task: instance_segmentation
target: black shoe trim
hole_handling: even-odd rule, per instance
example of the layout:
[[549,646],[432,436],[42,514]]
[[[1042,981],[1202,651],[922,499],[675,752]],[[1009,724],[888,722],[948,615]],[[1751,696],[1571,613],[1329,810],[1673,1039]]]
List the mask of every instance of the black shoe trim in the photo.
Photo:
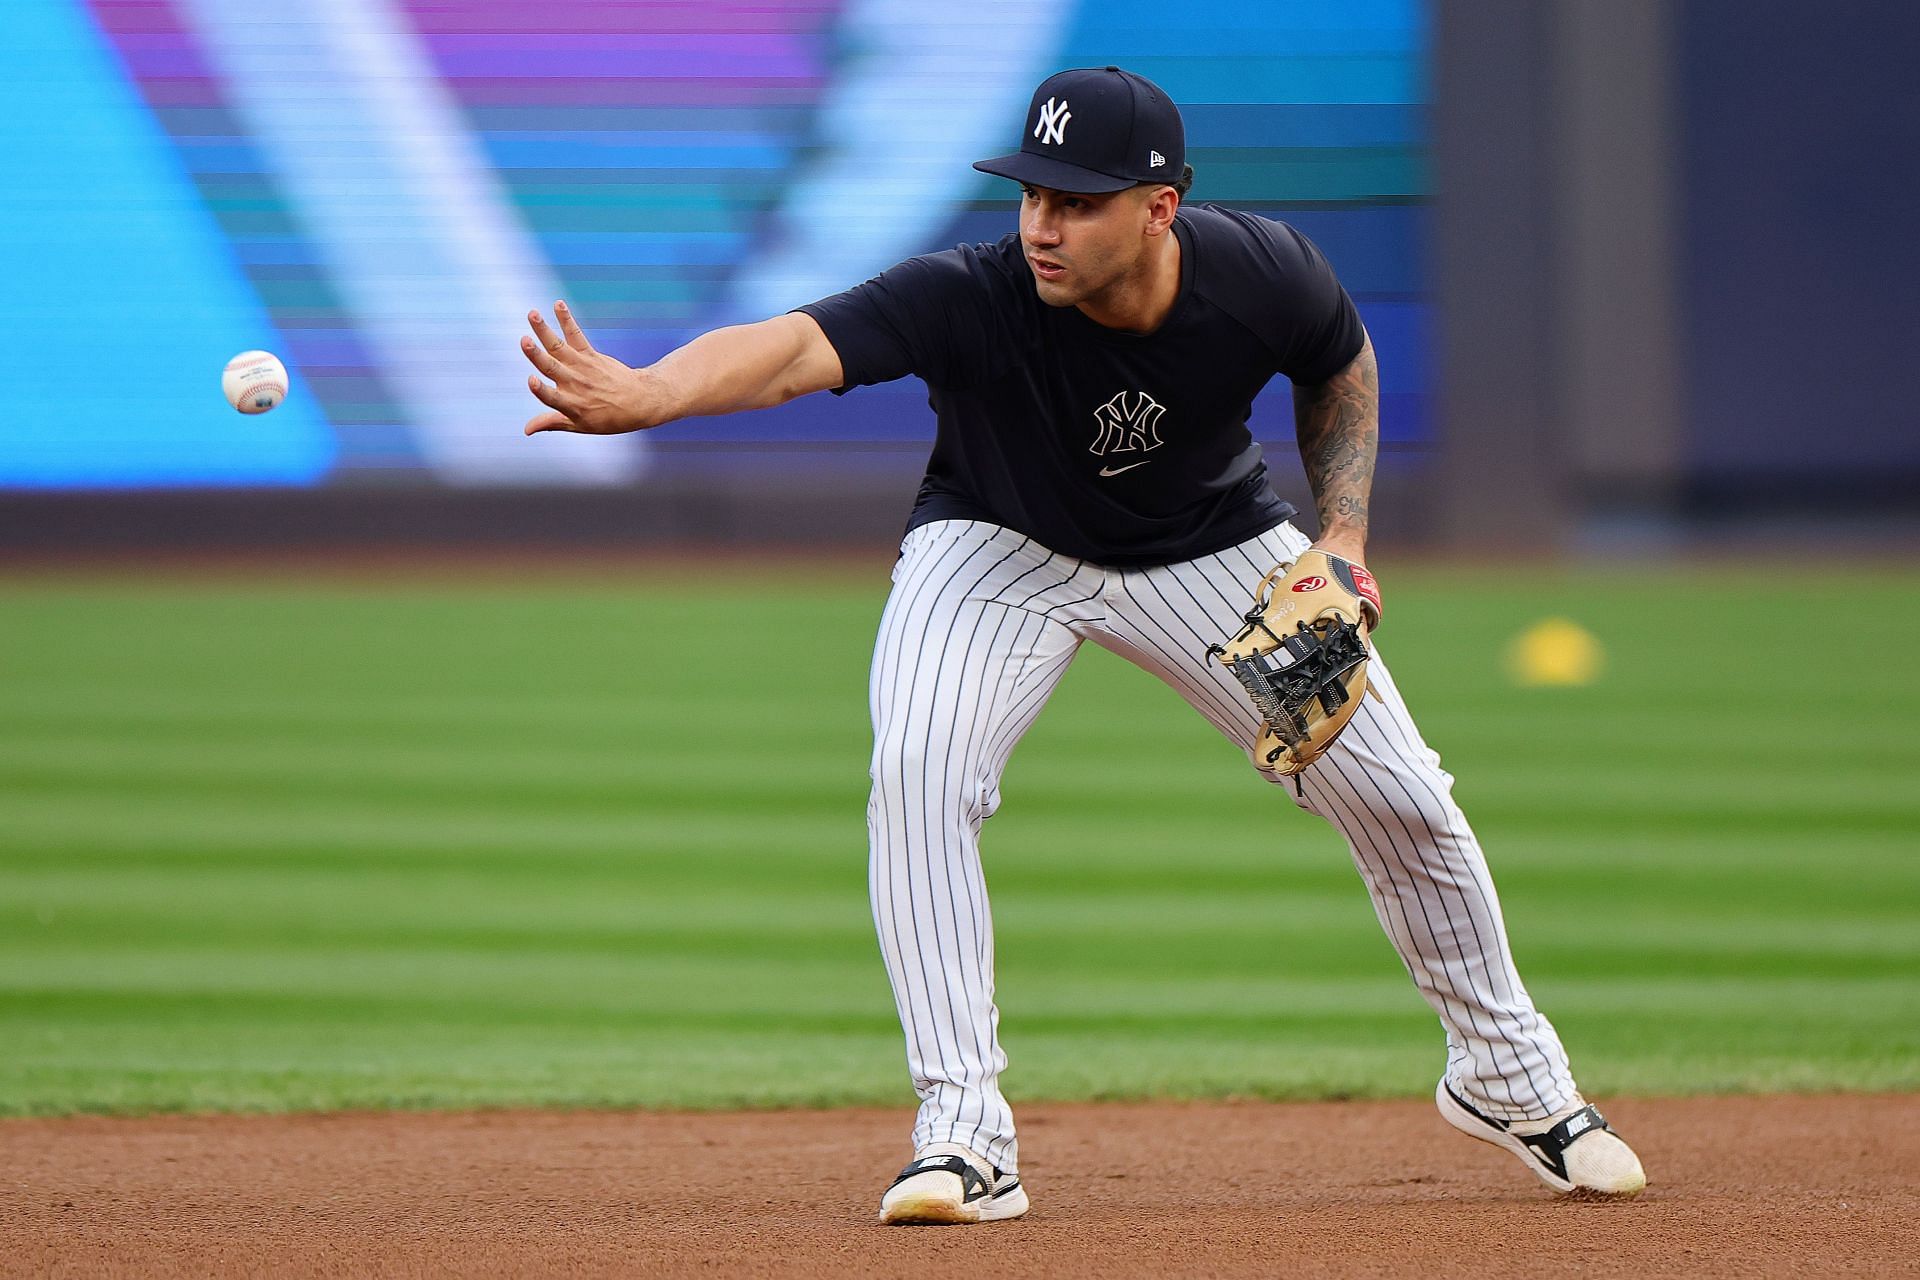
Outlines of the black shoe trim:
[[916,1159],[905,1166],[891,1185],[896,1186],[910,1178],[929,1172],[940,1171],[952,1173],[960,1177],[962,1182],[962,1204],[969,1203],[990,1195],[991,1189],[987,1181],[969,1161],[957,1155],[944,1155]]
[[1545,1132],[1535,1135],[1513,1133],[1511,1124],[1486,1115],[1467,1102],[1447,1084],[1446,1089],[1453,1101],[1472,1116],[1494,1129],[1508,1133],[1526,1146],[1540,1163],[1563,1181],[1571,1181],[1567,1172],[1564,1154],[1567,1148],[1581,1137],[1596,1131],[1613,1131],[1596,1107],[1588,1105],[1564,1119]]

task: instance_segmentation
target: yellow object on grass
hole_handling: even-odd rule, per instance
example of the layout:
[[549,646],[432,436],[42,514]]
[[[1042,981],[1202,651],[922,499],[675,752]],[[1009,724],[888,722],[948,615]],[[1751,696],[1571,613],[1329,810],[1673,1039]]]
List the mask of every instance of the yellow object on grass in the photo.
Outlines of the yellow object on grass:
[[1605,659],[1603,646],[1590,632],[1568,619],[1555,617],[1542,620],[1520,633],[1507,649],[1507,669],[1515,683],[1524,686],[1578,686],[1592,683],[1600,675]]

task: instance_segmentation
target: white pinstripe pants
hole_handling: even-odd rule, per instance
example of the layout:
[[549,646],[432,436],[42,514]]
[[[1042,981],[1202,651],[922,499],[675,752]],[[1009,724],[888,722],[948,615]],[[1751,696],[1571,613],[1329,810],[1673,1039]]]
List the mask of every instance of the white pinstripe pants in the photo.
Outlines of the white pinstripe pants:
[[[978,848],[979,827],[997,808],[1003,767],[1085,639],[1103,645],[1164,680],[1250,757],[1260,723],[1242,688],[1204,649],[1237,629],[1261,576],[1311,544],[1288,523],[1219,554],[1171,565],[1121,571],[1061,556],[1010,530],[975,521],[941,521],[915,528],[906,537],[878,637],[869,686],[875,737],[869,810],[871,896],[878,938],[902,1023],[912,1081],[921,1101],[912,1142],[961,1142],[1008,1171],[1018,1166],[1014,1123],[997,1081],[1007,1062],[998,1039],[991,918]],[[1382,661],[1374,661],[1368,679],[1381,698],[1368,697],[1332,750],[1294,782],[1270,775],[1298,805],[1332,823],[1344,835],[1382,926],[1447,1033],[1449,1081],[1481,1110],[1504,1119],[1538,1118],[1567,1108],[1576,1093],[1563,1048],[1515,972],[1494,887],[1475,836],[1450,795],[1452,780],[1420,737]]]

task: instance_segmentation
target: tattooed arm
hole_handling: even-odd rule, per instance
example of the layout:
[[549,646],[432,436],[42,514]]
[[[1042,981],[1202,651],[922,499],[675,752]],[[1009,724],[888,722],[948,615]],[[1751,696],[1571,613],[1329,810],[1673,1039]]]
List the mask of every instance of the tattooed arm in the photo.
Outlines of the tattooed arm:
[[1378,374],[1374,352],[1369,338],[1351,364],[1321,385],[1293,387],[1297,439],[1306,474],[1317,508],[1320,528],[1316,547],[1357,562],[1363,562],[1368,528],[1368,504],[1378,450]]

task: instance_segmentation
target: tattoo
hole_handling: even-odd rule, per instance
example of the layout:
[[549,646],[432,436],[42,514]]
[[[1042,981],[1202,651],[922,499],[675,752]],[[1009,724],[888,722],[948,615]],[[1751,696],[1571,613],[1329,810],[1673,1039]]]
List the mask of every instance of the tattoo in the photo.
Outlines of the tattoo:
[[1368,503],[1378,452],[1378,372],[1370,341],[1348,367],[1319,386],[1295,386],[1294,401],[1297,440],[1309,485],[1313,493],[1323,536],[1335,524],[1366,534],[1368,522]]

